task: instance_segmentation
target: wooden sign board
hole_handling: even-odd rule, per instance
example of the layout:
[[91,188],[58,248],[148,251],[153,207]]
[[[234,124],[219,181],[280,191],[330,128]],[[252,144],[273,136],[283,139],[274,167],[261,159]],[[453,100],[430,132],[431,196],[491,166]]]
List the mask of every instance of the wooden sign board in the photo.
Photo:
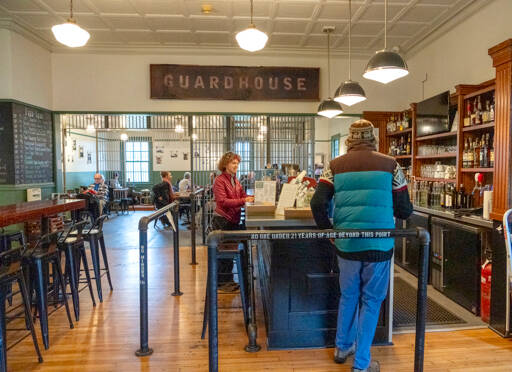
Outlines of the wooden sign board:
[[183,65],[160,64],[150,64],[151,99],[179,99],[202,100],[206,99],[221,100],[246,100],[263,101],[282,100],[319,101],[319,68],[285,67],[277,67],[215,66]]

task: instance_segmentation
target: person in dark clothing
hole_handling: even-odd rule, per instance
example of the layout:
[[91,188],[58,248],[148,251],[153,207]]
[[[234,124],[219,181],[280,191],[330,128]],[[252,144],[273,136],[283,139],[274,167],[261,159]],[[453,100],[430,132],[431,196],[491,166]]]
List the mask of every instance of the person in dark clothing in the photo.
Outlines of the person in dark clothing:
[[[223,173],[215,179],[213,190],[216,205],[212,221],[212,230],[237,230],[244,229],[244,226],[240,224],[241,210],[245,203],[254,201],[254,197],[247,195],[236,176],[237,169],[241,159],[239,155],[232,152],[226,152],[219,161],[218,169]],[[219,277],[218,275],[219,290],[226,292],[232,292],[238,289],[238,285],[234,282],[232,273],[233,265],[233,260],[227,259],[219,260]]]
[[[175,198],[172,187],[172,176],[170,172],[166,171],[162,171],[160,174],[162,182],[158,184],[153,187],[154,199],[155,208],[159,209],[173,202]],[[163,215],[159,220],[167,227],[171,226],[170,222],[166,215]]]
[[[377,152],[372,122],[364,120],[358,120],[350,126],[347,142],[348,153],[334,159],[325,167],[311,203],[312,212],[319,228],[326,229],[333,228],[328,216],[329,203],[334,196],[334,229],[391,229],[395,227],[394,218],[407,219],[412,212],[412,207],[407,189],[407,182],[400,166],[393,158]],[[382,302],[387,294],[390,275],[390,268],[393,251],[394,239],[339,239],[335,241],[338,256],[340,289],[341,293],[339,305],[337,331],[335,343],[334,362],[343,364],[349,355],[355,354],[352,371],[380,371],[379,363],[371,358],[370,349],[375,332]]]

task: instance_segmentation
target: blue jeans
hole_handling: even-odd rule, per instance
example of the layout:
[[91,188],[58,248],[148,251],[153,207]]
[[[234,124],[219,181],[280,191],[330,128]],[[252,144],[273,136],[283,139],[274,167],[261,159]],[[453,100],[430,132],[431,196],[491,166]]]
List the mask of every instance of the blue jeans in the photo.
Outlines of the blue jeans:
[[390,268],[390,260],[382,262],[365,262],[348,260],[338,257],[338,261],[340,273],[340,287],[341,293],[339,305],[336,340],[336,346],[344,352],[355,344],[356,348],[353,367],[359,369],[365,369],[369,367],[371,359],[370,350],[373,340],[379,316],[382,301],[386,298],[388,289]]

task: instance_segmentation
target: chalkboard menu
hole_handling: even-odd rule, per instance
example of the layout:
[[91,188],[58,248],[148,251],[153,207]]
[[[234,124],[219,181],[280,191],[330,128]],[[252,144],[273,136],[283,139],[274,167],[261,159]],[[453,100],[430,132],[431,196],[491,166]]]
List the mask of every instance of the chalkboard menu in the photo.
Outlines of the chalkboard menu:
[[53,130],[51,113],[21,104],[15,103],[1,103],[0,109],[0,183],[7,184],[32,184],[53,182]]

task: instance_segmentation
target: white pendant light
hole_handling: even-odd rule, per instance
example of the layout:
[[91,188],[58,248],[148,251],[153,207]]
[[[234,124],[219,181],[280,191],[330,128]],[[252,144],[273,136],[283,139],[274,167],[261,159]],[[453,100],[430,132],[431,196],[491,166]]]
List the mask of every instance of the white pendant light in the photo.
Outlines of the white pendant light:
[[[340,104],[330,97],[322,101],[318,107],[317,114],[328,118],[332,118],[344,112]],[[330,83],[330,33],[335,30],[333,26],[327,26],[323,28],[323,32],[327,33],[327,41],[328,63],[328,93],[329,95],[331,90]]]
[[184,128],[183,125],[179,124],[177,126],[176,124],[175,131],[177,133],[182,133],[184,132]]
[[52,26],[52,31],[57,41],[69,47],[81,47],[85,45],[90,38],[90,34],[85,30],[76,24],[76,22],[73,17],[73,0],[70,0],[70,17],[66,23]]
[[191,136],[193,141],[196,141],[198,139],[198,135],[194,133],[193,132],[192,136]]
[[349,0],[349,79],[342,84],[338,88],[335,93],[334,100],[345,105],[350,106],[354,105],[367,99],[365,93],[363,89],[359,84],[359,83],[351,80],[351,0]]
[[250,0],[251,6],[250,12],[251,22],[248,28],[236,34],[236,39],[240,48],[241,48],[250,52],[258,51],[264,48],[268,40],[268,36],[263,32],[258,30],[255,26],[253,22],[253,0]]
[[92,133],[95,132],[95,128],[94,124],[90,123],[89,123],[86,128],[86,132]]
[[398,53],[387,50],[387,0],[385,0],[385,33],[384,38],[385,42],[384,49],[376,52],[376,54],[372,57],[368,63],[363,77],[385,84],[405,76],[408,75],[408,68],[406,63]]
[[120,136],[120,139],[123,141],[127,141],[128,139],[128,135],[126,133],[122,133]]

